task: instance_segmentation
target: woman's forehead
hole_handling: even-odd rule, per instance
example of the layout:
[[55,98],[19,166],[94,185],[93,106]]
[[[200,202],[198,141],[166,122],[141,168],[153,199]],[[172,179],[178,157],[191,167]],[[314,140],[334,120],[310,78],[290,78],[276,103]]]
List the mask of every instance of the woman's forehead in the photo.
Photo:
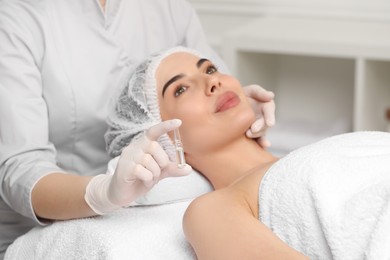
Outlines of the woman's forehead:
[[162,80],[163,80],[167,77],[171,77],[173,75],[182,74],[186,74],[192,70],[197,68],[196,65],[200,58],[192,53],[182,52],[177,52],[172,54],[171,54],[164,58],[159,65],[156,72],[156,78]]
[[187,61],[189,63],[197,62],[198,59],[199,61],[199,57],[194,54],[187,52],[177,52],[169,55],[162,60],[162,63],[168,63],[181,64],[185,61]]

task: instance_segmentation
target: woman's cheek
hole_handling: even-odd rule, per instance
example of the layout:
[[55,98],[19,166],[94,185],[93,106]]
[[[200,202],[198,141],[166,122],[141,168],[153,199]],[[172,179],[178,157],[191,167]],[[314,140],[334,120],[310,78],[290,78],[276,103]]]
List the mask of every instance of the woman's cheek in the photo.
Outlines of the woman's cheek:
[[203,110],[201,105],[197,105],[190,109],[182,110],[177,114],[177,118],[182,119],[182,124],[179,129],[184,147],[190,147],[196,150],[199,144],[199,140],[203,140],[207,136],[208,130],[206,130],[210,120],[207,113],[206,115]]
[[185,102],[182,102],[176,106],[172,112],[174,114],[180,119],[184,122],[184,121],[189,123],[187,124],[194,124],[198,121],[201,121],[205,119],[209,113],[206,109],[206,104],[204,104],[200,102],[192,102],[192,99],[187,102],[183,100]]

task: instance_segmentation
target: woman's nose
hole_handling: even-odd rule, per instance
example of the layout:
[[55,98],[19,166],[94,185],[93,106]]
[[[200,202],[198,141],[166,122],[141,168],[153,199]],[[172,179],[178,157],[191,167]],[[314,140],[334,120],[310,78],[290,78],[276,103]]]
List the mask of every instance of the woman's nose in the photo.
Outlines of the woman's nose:
[[207,75],[206,78],[206,95],[212,95],[217,89],[221,87],[221,83],[218,77],[213,75]]

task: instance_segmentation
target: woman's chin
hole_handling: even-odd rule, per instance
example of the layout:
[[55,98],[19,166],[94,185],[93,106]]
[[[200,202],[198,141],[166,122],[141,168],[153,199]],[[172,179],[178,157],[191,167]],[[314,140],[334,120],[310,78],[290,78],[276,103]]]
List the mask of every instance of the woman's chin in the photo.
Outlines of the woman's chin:
[[256,117],[253,111],[249,111],[244,112],[238,114],[234,121],[234,124],[231,125],[239,129],[245,133],[252,125],[256,120]]

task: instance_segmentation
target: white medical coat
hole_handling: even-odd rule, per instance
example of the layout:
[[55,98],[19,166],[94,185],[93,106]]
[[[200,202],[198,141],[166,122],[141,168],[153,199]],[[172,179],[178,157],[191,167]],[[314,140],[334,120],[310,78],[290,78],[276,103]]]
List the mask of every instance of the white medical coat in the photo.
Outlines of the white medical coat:
[[31,203],[31,191],[35,183],[44,176],[53,172],[71,172],[83,175],[94,175],[105,172],[109,158],[105,150],[104,135],[107,128],[105,121],[107,113],[107,103],[119,79],[124,76],[126,67],[159,50],[179,45],[191,47],[218,59],[207,44],[196,14],[191,6],[184,0],[108,0],[104,14],[97,0],[0,0],[0,200],[0,260],[6,248],[16,237],[26,232],[35,225],[43,223],[34,214]]

